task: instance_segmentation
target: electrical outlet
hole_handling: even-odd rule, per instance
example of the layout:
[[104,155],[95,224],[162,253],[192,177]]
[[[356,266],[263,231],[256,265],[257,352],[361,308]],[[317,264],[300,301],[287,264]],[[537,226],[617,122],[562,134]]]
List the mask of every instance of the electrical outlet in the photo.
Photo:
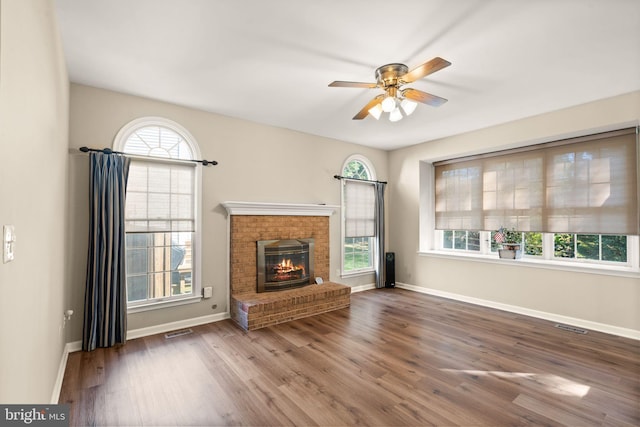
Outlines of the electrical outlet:
[[69,309],[64,312],[63,317],[62,329],[64,329],[66,326],[66,322],[72,318],[70,317],[74,314],[73,310]]
[[203,288],[203,297],[206,298],[211,298],[213,294],[213,288],[210,286]]

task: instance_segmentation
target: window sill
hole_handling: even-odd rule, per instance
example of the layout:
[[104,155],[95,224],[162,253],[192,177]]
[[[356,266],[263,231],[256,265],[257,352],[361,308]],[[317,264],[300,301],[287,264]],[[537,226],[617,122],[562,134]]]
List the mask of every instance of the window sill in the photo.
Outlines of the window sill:
[[177,299],[173,299],[160,301],[156,301],[148,303],[127,307],[127,314],[130,314],[171,307],[189,304],[200,302],[203,298],[200,296],[193,296]]
[[507,265],[515,265],[528,268],[535,268],[595,274],[635,278],[640,278],[640,271],[631,267],[620,267],[597,264],[587,264],[578,262],[556,261],[530,258],[526,256],[520,259],[501,259],[493,255],[487,255],[467,253],[456,253],[445,251],[438,251],[433,250],[417,252],[419,256],[423,256],[436,258],[466,260],[471,261]]

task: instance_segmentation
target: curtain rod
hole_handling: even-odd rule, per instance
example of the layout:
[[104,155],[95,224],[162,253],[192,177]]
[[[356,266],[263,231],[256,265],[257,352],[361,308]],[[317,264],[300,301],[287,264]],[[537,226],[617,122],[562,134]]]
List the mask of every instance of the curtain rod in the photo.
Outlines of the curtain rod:
[[338,175],[334,175],[334,178],[340,180],[344,179],[349,180],[359,181],[366,182],[376,183],[385,184],[386,186],[387,182],[385,181],[370,180],[364,179],[354,178],[350,177],[346,177]]
[[[101,152],[105,154],[116,154],[127,155],[127,153],[112,150],[108,148],[100,149],[89,148],[85,146],[79,148],[79,151],[86,153],[89,152]],[[203,166],[216,165],[219,163],[215,160],[211,161],[205,160],[181,159],[177,159],[177,160],[193,162],[201,163]],[[163,157],[145,156],[150,158],[164,160],[172,160]]]

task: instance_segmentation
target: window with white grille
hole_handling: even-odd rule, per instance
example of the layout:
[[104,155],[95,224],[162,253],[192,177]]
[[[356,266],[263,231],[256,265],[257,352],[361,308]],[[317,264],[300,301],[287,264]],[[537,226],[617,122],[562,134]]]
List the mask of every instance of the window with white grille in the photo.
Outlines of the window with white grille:
[[188,132],[175,123],[164,119],[151,118],[138,120],[123,128],[116,139],[116,150],[124,152],[132,157],[128,180],[125,209],[127,298],[129,308],[160,305],[166,302],[186,301],[200,296],[199,271],[198,267],[199,247],[198,207],[200,199],[199,186],[199,165],[192,161],[200,156],[195,142]]
[[373,183],[357,180],[375,180],[374,170],[366,158],[357,155],[349,157],[343,167],[342,174],[346,179],[342,180],[343,241],[342,274],[353,274],[374,271],[373,254],[373,239],[375,235],[375,191]]

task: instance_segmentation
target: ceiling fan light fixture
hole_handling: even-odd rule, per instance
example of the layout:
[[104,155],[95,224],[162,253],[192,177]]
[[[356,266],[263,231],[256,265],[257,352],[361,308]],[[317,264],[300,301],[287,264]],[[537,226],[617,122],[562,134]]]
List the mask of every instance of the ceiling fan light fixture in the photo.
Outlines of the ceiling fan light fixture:
[[388,97],[385,97],[381,104],[382,111],[390,113],[391,112],[395,109],[397,108],[397,104],[395,98],[391,96],[386,96]]
[[401,112],[399,107],[396,107],[395,109],[390,112],[389,119],[392,122],[396,122],[402,119],[403,117],[402,112]]
[[380,103],[379,103],[375,105],[375,106],[368,110],[368,113],[378,121],[381,116],[383,111]]
[[417,107],[417,102],[437,107],[444,103],[448,100],[417,89],[409,88],[403,90],[403,86],[414,82],[451,65],[450,62],[439,57],[436,57],[410,70],[405,64],[395,63],[387,64],[377,68],[375,74],[376,82],[335,81],[329,84],[329,87],[346,87],[372,89],[381,89],[385,92],[372,99],[354,116],[352,120],[362,120],[370,115],[378,120],[382,113],[389,113],[391,122],[399,121],[405,116],[411,115]]
[[417,103],[411,100],[405,98],[401,101],[401,105],[402,109],[407,116],[411,115],[415,110],[417,106]]

